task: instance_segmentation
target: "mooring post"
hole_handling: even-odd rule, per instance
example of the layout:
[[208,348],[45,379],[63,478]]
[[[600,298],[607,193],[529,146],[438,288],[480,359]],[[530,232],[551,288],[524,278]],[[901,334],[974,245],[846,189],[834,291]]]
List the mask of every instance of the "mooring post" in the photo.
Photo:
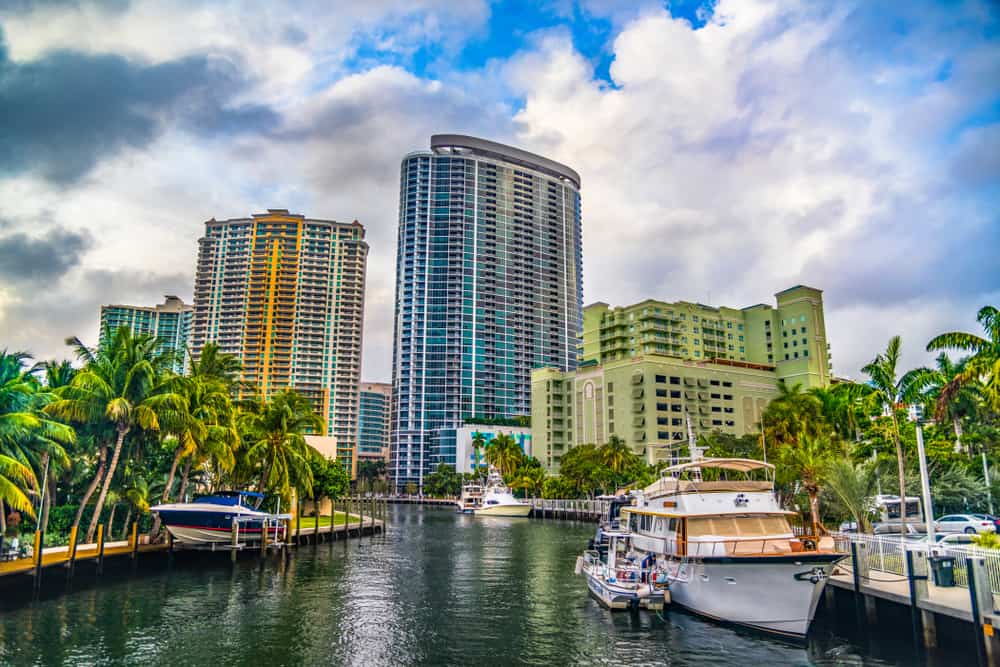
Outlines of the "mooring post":
[[234,516],[231,526],[231,562],[236,563],[237,559],[238,537],[238,522]]
[[[920,597],[918,591],[918,584],[923,584],[926,596],[926,575],[920,575],[917,570],[916,556],[913,551],[906,549],[904,544],[905,569],[908,584],[911,622],[911,637],[914,649],[918,656],[922,656],[924,643],[921,636],[921,619],[919,603]],[[926,563],[926,555],[921,553],[924,557]]]
[[68,549],[68,577],[72,578],[75,566],[77,547],[77,543],[78,527],[74,526],[70,529]]
[[97,572],[99,575],[103,573],[103,564],[105,540],[104,539],[104,527],[102,523],[97,526],[97,543],[98,547],[97,560]]
[[1000,652],[995,642],[997,641],[995,629],[992,623],[994,612],[993,596],[988,571],[986,570],[985,559],[980,557],[969,557],[966,559],[968,584],[970,596],[978,664],[982,666],[996,664],[996,660],[1000,658]]
[[266,553],[267,546],[269,533],[269,523],[267,519],[262,520],[262,529],[260,545],[260,550],[262,555]]
[[138,519],[134,519],[132,524],[130,540],[131,552],[131,559],[136,560],[139,543],[138,526]]
[[40,589],[41,574],[43,559],[44,537],[44,532],[40,530],[36,529],[34,537],[34,548],[33,552],[34,568],[34,587],[36,591]]
[[336,537],[336,501],[335,497],[330,499],[331,504],[330,511],[330,536],[331,549],[332,547],[332,543]]

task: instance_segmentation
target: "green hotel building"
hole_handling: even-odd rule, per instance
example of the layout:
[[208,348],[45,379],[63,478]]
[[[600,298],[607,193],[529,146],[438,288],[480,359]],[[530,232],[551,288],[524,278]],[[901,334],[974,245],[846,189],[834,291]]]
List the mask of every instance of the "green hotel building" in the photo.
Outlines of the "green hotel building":
[[776,293],[776,306],[759,304],[739,309],[691,303],[648,300],[621,308],[598,302],[584,308],[578,369],[566,373],[551,367],[535,369],[531,377],[533,454],[552,472],[557,471],[562,454],[578,444],[605,443],[614,434],[650,463],[669,459],[676,445],[687,441],[689,427],[695,435],[716,430],[737,435],[758,432],[761,415],[769,401],[778,394],[778,381],[807,388],[828,386],[831,378],[830,354],[826,334],[821,290],[801,285]]

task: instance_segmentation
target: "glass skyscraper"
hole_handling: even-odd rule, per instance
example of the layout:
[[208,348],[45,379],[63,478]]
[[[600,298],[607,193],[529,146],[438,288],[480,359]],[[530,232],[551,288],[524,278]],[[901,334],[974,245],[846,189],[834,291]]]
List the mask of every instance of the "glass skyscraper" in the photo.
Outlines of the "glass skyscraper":
[[408,154],[402,161],[398,236],[390,473],[398,490],[412,482],[422,487],[423,477],[440,463],[455,463],[454,430],[467,420],[507,418],[530,414],[530,375],[533,367],[552,366],[568,370],[576,368],[582,304],[580,177],[573,169],[546,158],[494,142],[461,135],[433,135],[430,150]]
[[101,329],[100,336],[102,342],[106,333],[112,333],[121,326],[126,326],[135,334],[148,334],[158,337],[160,344],[160,350],[173,355],[172,368],[178,374],[184,373],[186,362],[186,347],[192,320],[193,306],[186,304],[177,296],[167,295],[163,304],[152,306],[138,306],[115,304],[102,306],[100,316]]

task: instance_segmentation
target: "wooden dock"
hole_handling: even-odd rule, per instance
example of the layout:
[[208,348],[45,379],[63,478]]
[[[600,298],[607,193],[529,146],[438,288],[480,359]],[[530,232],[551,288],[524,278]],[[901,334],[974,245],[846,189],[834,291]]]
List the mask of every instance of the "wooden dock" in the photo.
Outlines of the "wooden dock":
[[897,539],[875,536],[838,536],[838,550],[848,552],[848,556],[837,565],[828,582],[826,593],[828,604],[833,604],[837,589],[850,592],[853,599],[859,622],[871,628],[878,627],[880,605],[890,604],[909,609],[913,642],[917,650],[938,645],[937,627],[940,617],[946,617],[967,624],[970,639],[975,643],[980,665],[1000,665],[1000,598],[991,579],[992,563],[975,553],[966,554],[957,550],[945,552],[947,556],[956,558],[954,573],[956,582],[964,585],[937,586],[932,573],[931,555],[926,548],[909,548]]

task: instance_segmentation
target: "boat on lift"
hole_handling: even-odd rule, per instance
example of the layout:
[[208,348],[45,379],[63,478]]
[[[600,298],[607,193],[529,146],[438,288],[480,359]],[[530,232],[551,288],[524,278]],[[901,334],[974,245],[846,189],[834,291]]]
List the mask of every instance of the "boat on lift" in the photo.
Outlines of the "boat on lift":
[[192,502],[162,504],[151,507],[150,511],[158,514],[175,541],[186,544],[208,546],[231,541],[235,523],[240,538],[247,542],[260,542],[266,523],[270,542],[282,536],[285,529],[283,521],[291,516],[270,514],[258,509],[265,496],[261,493],[242,491],[221,491],[209,495],[198,497]]
[[694,461],[665,468],[660,479],[636,494],[635,504],[621,509],[623,528],[630,533],[632,547],[638,554],[652,554],[656,559],[656,567],[668,581],[671,602],[705,617],[795,639],[805,638],[831,569],[844,554],[807,549],[791,528],[789,517],[795,514],[781,509],[774,495],[774,465],[745,458],[702,458],[693,447]]

